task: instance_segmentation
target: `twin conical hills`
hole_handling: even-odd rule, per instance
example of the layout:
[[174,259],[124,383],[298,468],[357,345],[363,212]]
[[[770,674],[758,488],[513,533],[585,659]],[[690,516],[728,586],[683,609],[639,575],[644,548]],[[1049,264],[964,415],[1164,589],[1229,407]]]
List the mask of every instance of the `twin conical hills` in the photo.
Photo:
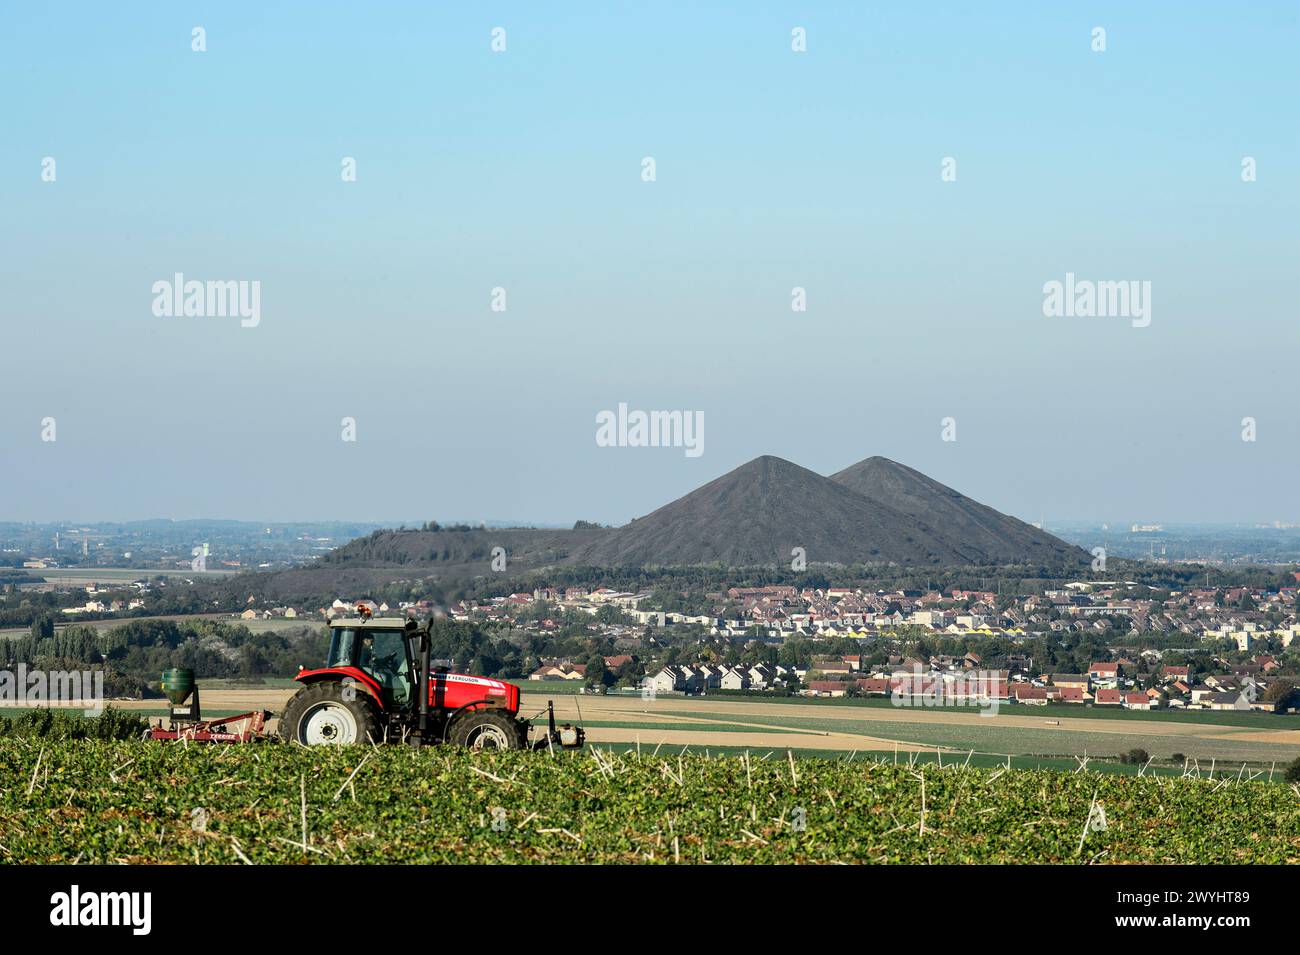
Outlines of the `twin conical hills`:
[[363,589],[386,580],[427,572],[447,580],[485,575],[497,546],[507,550],[511,571],[528,572],[556,566],[631,567],[698,566],[791,568],[793,548],[803,548],[807,564],[891,564],[913,567],[1013,564],[1086,566],[1086,552],[969,498],[915,470],[880,456],[869,458],[827,477],[775,456],[761,456],[620,528],[379,531],[340,547],[313,566],[256,577],[259,591],[285,599],[294,594]]
[[668,566],[712,564],[727,566],[790,566],[792,548],[803,547],[808,563],[894,563],[912,566],[1081,560],[1084,552],[1026,524],[973,501],[915,471],[884,458],[870,458],[828,478],[781,458],[763,455],[579,549],[569,562],[603,566]]

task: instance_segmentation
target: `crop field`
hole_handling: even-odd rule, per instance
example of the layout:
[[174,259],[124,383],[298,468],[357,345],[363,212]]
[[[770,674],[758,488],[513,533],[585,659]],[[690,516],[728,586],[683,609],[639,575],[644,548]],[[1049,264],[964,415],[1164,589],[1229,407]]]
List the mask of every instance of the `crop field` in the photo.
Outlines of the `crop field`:
[[1291,786],[1232,779],[1209,780],[894,764],[867,760],[798,760],[785,753],[705,756],[588,750],[580,753],[492,753],[395,747],[306,748],[276,745],[209,747],[118,741],[5,738],[0,743],[0,858],[9,863],[379,863],[513,862],[696,863],[711,862],[1300,863],[1300,794]]
[[[827,751],[790,748],[755,750],[731,745],[671,748],[664,746],[653,749],[635,744],[607,744],[600,748],[621,752],[640,752],[644,755],[671,756],[691,754],[709,756],[742,756],[746,753],[757,759],[772,759],[791,752],[797,759],[841,759],[846,761],[865,760],[912,767],[933,766],[940,769],[967,768],[1038,770],[1077,772],[1081,768],[1075,759],[996,755],[954,752],[932,749],[928,751],[897,752],[886,750]],[[1190,763],[1177,765],[1135,764],[1088,760],[1087,771],[1110,774],[1179,777],[1186,775],[1207,779],[1212,778],[1210,766],[1199,767]],[[1269,772],[1258,768],[1251,770],[1257,781],[1282,781],[1285,775],[1280,766],[1270,779]],[[1220,768],[1214,778],[1220,780],[1226,777],[1236,778],[1242,771],[1239,763]]]

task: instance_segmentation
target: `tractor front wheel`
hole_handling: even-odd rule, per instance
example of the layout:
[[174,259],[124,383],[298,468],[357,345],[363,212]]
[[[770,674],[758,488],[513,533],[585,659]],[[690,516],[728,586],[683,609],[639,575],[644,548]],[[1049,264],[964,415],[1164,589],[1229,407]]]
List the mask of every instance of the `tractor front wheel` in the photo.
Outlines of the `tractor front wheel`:
[[477,750],[500,750],[525,748],[526,739],[525,731],[518,720],[503,713],[480,709],[463,714],[454,720],[448,735],[448,741],[454,745]]
[[304,686],[289,702],[279,723],[279,734],[284,741],[297,742],[306,745],[342,745],[380,741],[381,735],[378,717],[365,692],[334,682],[320,682]]

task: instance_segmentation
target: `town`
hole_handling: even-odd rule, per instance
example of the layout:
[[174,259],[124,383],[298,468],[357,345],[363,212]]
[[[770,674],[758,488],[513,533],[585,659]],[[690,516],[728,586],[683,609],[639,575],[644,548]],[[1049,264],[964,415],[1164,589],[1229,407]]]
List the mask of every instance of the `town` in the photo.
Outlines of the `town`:
[[[530,636],[541,647],[579,633],[612,652],[599,654],[599,674],[588,656],[544,655],[526,678],[666,693],[763,692],[808,696],[959,700],[972,684],[983,697],[1024,705],[1064,703],[1128,708],[1290,711],[1300,668],[1296,587],[1208,589],[1137,594],[1135,584],[1113,581],[1076,581],[1038,595],[1014,598],[987,591],[953,590],[947,593],[869,592],[853,588],[798,588],[786,585],[738,588],[704,596],[708,604],[685,611],[661,609],[675,597],[660,591],[627,592],[604,588],[539,586],[532,591],[451,603],[450,619]],[[323,618],[352,613],[359,602],[379,615],[432,612],[431,602],[337,601],[314,612]],[[1035,648],[1060,643],[1063,638],[1104,658],[1087,660],[1079,672],[1048,668],[1060,659],[1036,659]],[[294,608],[246,609],[243,616],[298,614]],[[977,685],[968,681],[974,670],[983,678]],[[817,652],[827,645],[850,652]]]

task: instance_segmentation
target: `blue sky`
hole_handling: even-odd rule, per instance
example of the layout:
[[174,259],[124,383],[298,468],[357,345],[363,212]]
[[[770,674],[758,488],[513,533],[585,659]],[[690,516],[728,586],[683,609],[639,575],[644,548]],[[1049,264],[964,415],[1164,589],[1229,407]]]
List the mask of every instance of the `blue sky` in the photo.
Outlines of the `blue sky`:
[[[85,4],[9,6],[0,17],[0,81],[7,92],[0,155],[0,278],[8,359],[0,384],[0,519],[234,518],[412,520],[450,518],[625,522],[762,453],[778,454],[825,474],[882,453],[1025,520],[1299,521],[1296,269],[1298,242],[1297,8],[1292,4],[923,4],[636,4],[128,4]],[[1152,325],[1138,330],[1121,318],[1044,318],[1042,285],[1069,272],[1084,278],[1152,282]],[[178,272],[195,279],[261,281],[261,320],[154,317],[151,285]],[[703,412],[706,450],[597,447],[595,414],[618,406]],[[791,287],[807,288],[808,311],[790,311]],[[790,51],[794,26],[807,28],[808,52]],[[357,182],[340,181],[342,157],[356,157]],[[340,441],[342,417],[357,419],[357,442]],[[658,181],[641,181],[641,157],[655,157]],[[1242,157],[1256,158],[1258,181],[1241,182]],[[489,310],[495,286],[507,289],[508,311]],[[1092,27],[1106,28],[1106,52],[1090,51]],[[957,441],[941,441],[941,418],[957,419]],[[943,157],[957,159],[957,181],[940,181]],[[41,442],[42,418],[57,419],[57,441]],[[495,26],[507,29],[507,52],[489,49]],[[191,51],[192,27],[206,29],[207,52]],[[1240,440],[1245,416],[1257,419],[1257,441]],[[40,180],[45,156],[56,158],[57,181]]]

